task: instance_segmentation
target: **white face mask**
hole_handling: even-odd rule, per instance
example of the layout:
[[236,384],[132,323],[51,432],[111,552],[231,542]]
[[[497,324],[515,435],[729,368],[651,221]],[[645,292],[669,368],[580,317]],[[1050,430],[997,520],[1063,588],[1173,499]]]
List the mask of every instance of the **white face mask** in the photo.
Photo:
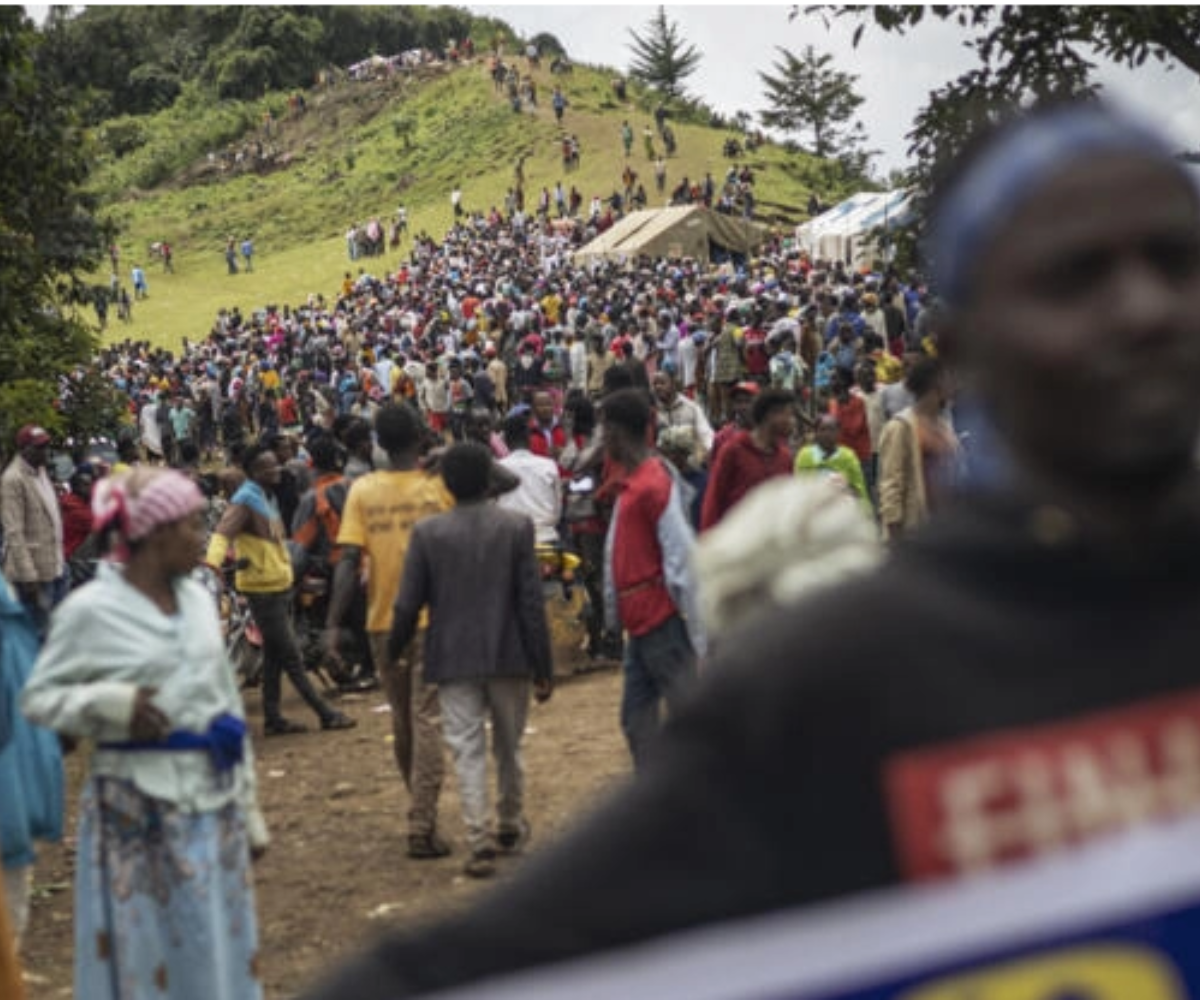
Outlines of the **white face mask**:
[[525,369],[529,369],[533,366],[534,360],[533,356],[528,354],[523,354],[519,359],[521,367]]

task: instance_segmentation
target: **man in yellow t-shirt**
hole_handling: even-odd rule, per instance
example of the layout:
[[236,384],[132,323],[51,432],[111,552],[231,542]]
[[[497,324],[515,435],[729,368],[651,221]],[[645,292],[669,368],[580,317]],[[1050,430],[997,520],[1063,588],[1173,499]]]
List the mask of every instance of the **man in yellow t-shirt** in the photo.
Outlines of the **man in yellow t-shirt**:
[[449,510],[454,503],[440,476],[430,474],[417,467],[423,427],[417,412],[406,404],[382,406],[374,421],[379,444],[388,453],[391,469],[372,472],[355,480],[347,498],[337,539],[341,548],[328,619],[328,649],[336,656],[339,629],[353,599],[354,582],[365,556],[369,562],[367,628],[373,660],[390,703],[396,762],[410,794],[408,854],[415,858],[436,858],[449,854],[449,847],[437,834],[437,805],[444,774],[437,687],[423,681],[421,659],[423,630],[401,660],[392,660],[387,652],[392,617],[413,526],[420,520]]

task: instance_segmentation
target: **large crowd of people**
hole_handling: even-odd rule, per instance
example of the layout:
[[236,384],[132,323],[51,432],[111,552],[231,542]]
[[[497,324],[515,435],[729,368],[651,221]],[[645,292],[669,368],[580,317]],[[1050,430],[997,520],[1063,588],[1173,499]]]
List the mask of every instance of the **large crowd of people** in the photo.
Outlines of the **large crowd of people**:
[[[66,735],[98,740],[95,837],[105,844],[105,795],[133,810],[151,809],[160,757],[131,752],[185,729],[153,642],[110,628],[100,595],[116,606],[142,584],[148,636],[163,613],[197,615],[191,592],[167,588],[168,571],[199,557],[212,589],[231,586],[245,597],[262,639],[262,732],[267,738],[307,728],[281,711],[284,674],[327,732],[355,725],[314,679],[297,592],[325,591],[317,659],[342,689],[382,687],[391,705],[397,767],[410,796],[408,853],[415,859],[445,856],[451,848],[437,830],[444,738],[457,768],[470,837],[466,871],[481,878],[493,872],[495,849],[517,850],[527,836],[518,753],[524,702],[553,688],[542,578],[568,554],[579,563],[585,643],[577,669],[625,663],[620,723],[639,769],[651,754],[662,703],[677,711],[707,646],[692,558],[696,532],[711,528],[766,478],[817,473],[842,483],[872,512],[877,420],[859,471],[848,474],[831,453],[796,461],[814,418],[856,434],[864,406],[880,409],[875,376],[895,379],[908,346],[919,347],[926,308],[919,288],[892,275],[858,275],[775,241],[755,259],[714,263],[642,259],[632,267],[576,267],[572,234],[518,212],[515,217],[468,215],[439,242],[420,234],[401,261],[374,274],[361,265],[327,296],[253,310],[223,309],[203,336],[187,337],[178,352],[128,340],[103,347],[93,366],[127,401],[127,417],[115,434],[115,459],[82,461],[56,486],[46,472],[50,436],[37,426],[23,428],[0,490],[7,578],[46,644],[25,711]],[[80,656],[97,648],[92,631],[123,636],[138,650],[102,680],[76,674]],[[501,787],[496,841],[488,832],[481,744],[484,708],[503,739],[495,748]],[[475,629],[447,629],[444,592],[465,596]],[[231,804],[256,818],[253,798],[211,797],[215,837]],[[210,700],[244,732],[244,711],[225,692]],[[419,543],[424,525],[453,510],[458,521]],[[112,887],[96,882],[79,906],[97,907]],[[178,536],[196,515],[204,551]],[[192,727],[206,746],[223,740],[201,719]],[[464,572],[463,544],[482,562],[480,572]],[[257,818],[248,843],[266,847],[265,825]],[[524,597],[494,581],[528,579]],[[159,957],[167,967],[177,959],[166,941]],[[91,934],[99,910],[78,915]],[[461,648],[467,634],[481,637],[479,650]],[[107,715],[86,708],[95,698],[111,706]],[[428,626],[422,606],[439,607]]]
[[[341,688],[382,688],[391,708],[396,764],[410,797],[408,854],[419,861],[451,852],[437,825],[446,748],[456,769],[468,839],[465,872],[487,878],[498,854],[519,851],[528,838],[519,747],[529,698],[550,698],[554,675],[542,585],[578,563],[585,638],[578,669],[622,663],[621,725],[639,779],[619,815],[638,818],[606,846],[584,834],[589,873],[609,879],[618,844],[685,877],[689,852],[652,821],[655,795],[693,787],[704,739],[783,781],[786,767],[765,743],[732,750],[744,718],[714,716],[712,697],[689,716],[702,661],[724,663],[749,655],[705,626],[694,549],[770,486],[819,482],[872,538],[906,544],[953,511],[970,441],[955,417],[955,387],[938,356],[965,348],[918,276],[856,272],[776,236],[753,257],[716,262],[663,258],[579,267],[571,254],[587,231],[507,208],[463,213],[441,241],[420,233],[399,262],[357,260],[336,289],[293,303],[222,309],[208,330],[172,350],[128,340],[103,347],[93,365],[129,402],[113,462],[80,461],[59,485],[47,473],[50,434],[26,425],[0,482],[4,553],[3,610],[29,637],[18,647],[6,616],[2,655],[23,662],[23,710],[31,721],[95,746],[80,830],[79,981],[189,983],[199,996],[256,996],[246,971],[257,940],[244,866],[269,840],[257,803],[244,706],[220,645],[217,607],[195,578],[244,594],[263,638],[262,736],[301,734],[306,726],[281,714],[284,673],[327,732],[356,725],[313,681],[296,592],[322,593],[318,661]],[[696,798],[706,838],[745,836],[768,851],[730,907],[705,889],[685,917],[671,914],[672,877],[646,912],[646,934],[777,902],[769,872],[797,815],[772,804],[780,825],[769,833]],[[30,826],[11,862],[5,829],[5,886],[19,935],[27,915],[29,836],[57,836],[62,808]],[[990,277],[956,271],[942,257],[938,287],[959,308],[1010,307]],[[885,594],[872,582],[854,606],[885,629],[917,591]],[[564,914],[545,872],[524,897],[529,932]],[[170,927],[201,919],[220,959],[201,970]],[[601,908],[583,920],[580,942],[633,940],[642,924],[608,925]],[[458,927],[483,972],[525,962],[475,938],[470,923]],[[802,636],[832,658],[853,630],[850,617],[825,606],[838,630]],[[495,825],[488,817],[484,722],[492,725],[499,789]],[[773,623],[754,647],[763,662],[779,659],[794,630]],[[200,911],[208,887],[181,874],[221,868],[223,906]],[[940,550],[893,567],[894,585],[928,576]],[[1100,150],[1127,154],[1132,134],[1093,124]],[[781,699],[815,698],[799,712],[815,724],[824,692],[796,683]],[[0,794],[45,806],[46,783],[26,780]],[[1036,531],[1076,536],[1065,515],[1039,509]],[[763,672],[743,694],[720,689],[730,704],[780,687]],[[788,728],[776,708],[758,700],[743,710],[764,712],[780,745]],[[182,875],[167,893],[144,891],[162,865]],[[38,774],[58,774],[55,745],[37,744]],[[1017,375],[992,387],[995,406],[1022,392]],[[1127,431],[1116,429],[1112,449],[1136,466]],[[1037,440],[1012,439],[1013,458],[1041,455]],[[829,893],[816,879],[796,883],[798,901]],[[985,222],[1000,255],[1007,231],[996,214]],[[681,722],[671,742],[661,735],[662,707]],[[741,801],[732,770],[721,770],[723,795]],[[1011,476],[982,461],[973,482]],[[995,349],[988,357],[984,380],[1007,370]],[[132,896],[118,884],[121,864],[131,866]],[[126,996],[123,984],[80,996]],[[970,228],[948,215],[942,231]],[[404,979],[404,989],[444,984]],[[231,850],[242,867],[217,864]],[[1062,162],[1082,170],[1068,145]],[[158,940],[135,929],[160,926]]]

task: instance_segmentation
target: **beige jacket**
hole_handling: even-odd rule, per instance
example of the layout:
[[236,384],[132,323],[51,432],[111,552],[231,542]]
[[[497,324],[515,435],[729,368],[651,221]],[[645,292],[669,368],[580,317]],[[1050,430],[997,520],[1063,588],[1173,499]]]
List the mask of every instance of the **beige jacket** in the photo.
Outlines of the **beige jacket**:
[[878,490],[880,519],[886,537],[890,536],[889,526],[898,524],[906,533],[924,522],[928,513],[921,451],[915,415],[910,407],[899,413],[884,426],[879,445],[879,467]]
[[3,573],[14,584],[54,581],[64,570],[61,515],[54,489],[45,470],[36,470],[18,455],[5,470],[0,480],[0,520],[3,526],[4,557]]

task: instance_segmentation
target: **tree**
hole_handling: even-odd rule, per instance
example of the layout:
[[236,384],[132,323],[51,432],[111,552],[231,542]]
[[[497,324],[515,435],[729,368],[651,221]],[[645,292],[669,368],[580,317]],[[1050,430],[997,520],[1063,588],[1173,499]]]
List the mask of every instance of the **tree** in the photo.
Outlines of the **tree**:
[[864,100],[854,88],[858,76],[835,69],[832,54],[818,52],[809,44],[799,56],[782,47],[777,48],[783,59],[773,64],[774,74],[758,73],[766,88],[765,95],[770,106],[759,114],[764,126],[809,137],[808,149],[814,155],[823,159],[838,158],[853,153],[860,147],[863,134],[862,126],[854,120],[855,112]]
[[93,331],[74,315],[76,307],[90,301],[94,289],[85,278],[98,267],[114,231],[97,219],[95,200],[84,191],[93,154],[87,133],[81,128],[69,94],[64,91],[52,65],[44,58],[36,28],[19,7],[0,7],[0,130],[6,153],[0,160],[0,368],[7,390],[0,394],[0,442],[8,444],[16,427],[28,420],[43,421],[54,430],[64,423],[51,407],[61,374],[89,361],[96,344]]
[[668,19],[662,6],[648,24],[643,34],[639,35],[630,29],[632,60],[629,71],[631,77],[662,92],[668,98],[680,98],[684,96],[683,81],[694,73],[698,67],[701,56],[694,46],[685,42],[681,37],[676,24]]
[[556,36],[547,32],[541,32],[530,39],[529,43],[536,48],[541,58],[549,60],[556,58],[567,58],[567,52],[565,48]]
[[[918,218],[923,218],[922,206],[937,176],[982,129],[1016,107],[1097,94],[1093,58],[1098,55],[1130,68],[1140,67],[1149,59],[1183,66],[1200,77],[1200,8],[1184,6],[999,6],[825,5],[805,8],[805,12],[825,19],[840,18],[857,22],[853,38],[856,46],[869,26],[902,37],[928,16],[958,24],[968,35],[967,46],[975,51],[979,65],[933,91],[908,132],[909,153],[915,160],[913,179],[918,193]],[[802,10],[796,6],[790,16],[796,18]]]

